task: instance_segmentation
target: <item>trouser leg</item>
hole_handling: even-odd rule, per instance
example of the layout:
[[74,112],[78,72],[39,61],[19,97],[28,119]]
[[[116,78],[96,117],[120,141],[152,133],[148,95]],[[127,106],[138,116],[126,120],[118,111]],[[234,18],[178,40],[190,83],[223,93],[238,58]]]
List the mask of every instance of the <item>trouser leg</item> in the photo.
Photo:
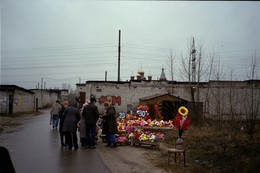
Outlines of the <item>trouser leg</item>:
[[59,119],[58,115],[55,115],[54,118],[54,123],[56,129],[58,127]]
[[115,139],[115,134],[109,134],[110,138],[110,140],[112,144],[111,148],[116,148],[117,146],[116,137]]
[[56,120],[55,119],[55,115],[53,115],[52,118],[52,122],[53,130],[55,128],[55,124]]
[[95,146],[95,142],[96,132],[96,124],[91,124],[90,133],[90,146]]
[[106,147],[111,147],[111,142],[109,133],[106,133],[106,139],[107,143]]
[[60,134],[60,141],[62,146],[64,144],[63,139],[64,141],[63,136],[61,131]]
[[107,141],[108,139],[110,143],[115,143],[116,141],[115,134],[106,134],[107,138]]
[[67,144],[68,142],[69,149],[73,148],[72,147],[72,139],[71,132],[66,132]]
[[73,145],[75,149],[78,148],[78,141],[76,132],[74,132],[72,133],[73,139]]
[[59,119],[58,115],[53,115],[53,128],[57,128],[58,126]]
[[[60,137],[61,145],[64,146],[66,145],[66,138],[64,132],[60,132]],[[65,139],[64,140],[64,138],[65,138]],[[64,141],[65,141],[65,142],[64,143]]]
[[90,146],[90,125],[88,124],[86,124],[86,145],[87,147]]

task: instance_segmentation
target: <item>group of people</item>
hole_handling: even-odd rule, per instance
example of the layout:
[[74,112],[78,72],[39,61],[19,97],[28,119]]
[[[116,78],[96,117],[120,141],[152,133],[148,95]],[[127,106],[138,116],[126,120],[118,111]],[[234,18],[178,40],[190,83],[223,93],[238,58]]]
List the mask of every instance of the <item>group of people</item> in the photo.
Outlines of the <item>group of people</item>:
[[82,107],[80,111],[77,101],[70,101],[72,102],[64,101],[61,105],[59,101],[53,104],[50,112],[51,116],[51,122],[53,129],[57,129],[59,123],[59,130],[60,134],[61,146],[67,146],[70,151],[74,146],[74,150],[77,150],[79,146],[78,145],[77,130],[79,127],[80,135],[80,141],[83,146],[91,149],[95,149],[97,132],[97,122],[100,121],[102,122],[102,133],[106,135],[106,139],[107,143],[106,147],[116,148],[117,144],[115,136],[116,132],[117,132],[116,111],[114,106],[108,102],[104,102],[104,115],[101,116],[96,105],[95,105],[97,101],[95,97],[91,97],[90,102],[86,102]]
[[[82,145],[87,147],[88,148],[95,148],[96,140],[99,128],[98,126],[102,126],[102,134],[105,134],[107,143],[106,147],[116,148],[117,146],[115,135],[117,131],[117,125],[116,118],[115,113],[116,115],[115,107],[111,104],[109,102],[105,102],[104,105],[104,115],[100,115],[100,114],[96,105],[95,106],[96,100],[95,98],[91,98],[89,103],[87,102],[83,105],[81,113],[80,128],[80,133],[81,141]],[[102,125],[99,124],[100,121]]]
[[57,129],[59,123],[59,128],[60,136],[61,146],[68,146],[69,150],[71,150],[73,146],[75,150],[78,149],[77,130],[77,125],[80,120],[80,113],[78,107],[78,103],[75,101],[70,101],[72,102],[64,101],[61,106],[58,100],[52,105],[50,113],[51,117],[51,123],[53,127],[53,129]]

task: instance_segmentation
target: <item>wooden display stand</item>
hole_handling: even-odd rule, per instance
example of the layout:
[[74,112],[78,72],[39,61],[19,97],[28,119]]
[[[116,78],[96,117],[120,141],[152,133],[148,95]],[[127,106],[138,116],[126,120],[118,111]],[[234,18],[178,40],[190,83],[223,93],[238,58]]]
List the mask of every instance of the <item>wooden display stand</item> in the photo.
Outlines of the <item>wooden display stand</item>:
[[160,141],[159,143],[159,141],[153,142],[146,140],[148,141],[140,141],[135,139],[134,138],[131,142],[132,145],[136,146],[137,145],[141,146],[142,145],[146,145],[150,146],[154,149],[155,148],[159,148]]
[[[118,145],[121,146],[129,145],[131,143],[127,140],[126,140],[122,142],[117,142]],[[120,131],[116,134],[116,138],[117,138],[121,135],[125,136],[126,135],[126,131]]]
[[[161,140],[153,141],[148,140],[142,141],[139,140],[134,138],[135,139],[131,139],[131,144],[134,146],[139,145],[139,146],[143,145],[147,145],[152,147],[153,149],[155,148],[159,148]],[[142,126],[130,126],[133,128],[137,129],[141,129],[145,131],[150,131],[159,132],[167,130],[172,130],[172,128],[168,127],[158,127]]]

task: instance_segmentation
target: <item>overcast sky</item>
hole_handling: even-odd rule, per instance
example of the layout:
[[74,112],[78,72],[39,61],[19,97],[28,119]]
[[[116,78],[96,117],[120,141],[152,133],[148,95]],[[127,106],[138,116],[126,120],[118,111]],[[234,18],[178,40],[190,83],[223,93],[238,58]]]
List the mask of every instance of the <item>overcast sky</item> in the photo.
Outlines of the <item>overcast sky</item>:
[[[136,76],[140,66],[144,71],[146,76],[150,74],[155,80],[160,76],[162,67],[166,69],[166,77],[170,80],[167,58],[171,49],[176,58],[174,62],[174,80],[182,81],[180,57],[186,54],[189,40],[194,37],[196,42],[202,42],[205,51],[204,61],[208,60],[209,51],[214,52],[220,61],[220,63],[227,80],[231,69],[234,69],[234,78],[238,80],[246,80],[252,57],[260,58],[260,2],[212,2],[202,1],[195,2],[183,1],[111,1],[57,0],[1,0],[1,84],[14,84],[28,89],[35,88],[42,78],[46,84],[46,88],[61,87],[62,83],[70,83],[74,88],[76,83],[91,80],[104,80],[106,70],[108,81],[117,81],[117,67],[119,30],[121,30],[121,81],[129,80],[132,74]],[[257,68],[259,73],[260,64]]]

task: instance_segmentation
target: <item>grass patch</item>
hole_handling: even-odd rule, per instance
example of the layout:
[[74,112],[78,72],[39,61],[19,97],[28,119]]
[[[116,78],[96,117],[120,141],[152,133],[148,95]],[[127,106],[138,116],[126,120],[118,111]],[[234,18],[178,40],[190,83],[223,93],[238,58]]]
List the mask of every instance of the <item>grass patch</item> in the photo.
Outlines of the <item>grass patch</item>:
[[[226,172],[239,173],[255,173],[259,171],[260,165],[260,144],[259,131],[256,131],[255,135],[253,140],[248,140],[251,138],[239,127],[233,127],[228,124],[228,122],[226,126],[222,126],[221,128],[214,126],[214,122],[209,125],[205,124],[199,127],[190,126],[188,130],[183,133],[185,145],[187,152],[186,151],[187,158],[186,156],[187,168],[180,165],[175,165],[173,161],[170,166],[166,167],[165,164],[161,164],[161,166],[179,173],[185,172],[186,173],[222,173]],[[176,139],[177,131],[175,131],[166,133],[165,138],[166,136],[165,142],[169,144],[173,144]],[[257,127],[259,127],[259,123],[258,121]]]

